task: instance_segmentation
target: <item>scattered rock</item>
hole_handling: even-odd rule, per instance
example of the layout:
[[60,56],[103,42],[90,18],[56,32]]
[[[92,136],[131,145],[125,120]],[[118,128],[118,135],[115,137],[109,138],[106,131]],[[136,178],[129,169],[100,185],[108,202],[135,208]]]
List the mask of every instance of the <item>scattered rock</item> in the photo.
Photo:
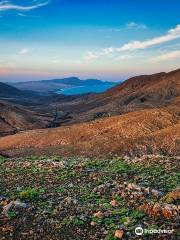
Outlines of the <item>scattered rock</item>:
[[159,197],[163,195],[163,193],[157,190],[153,189],[152,188],[151,193],[152,195],[156,197]]
[[63,203],[66,205],[72,205],[70,204],[74,205],[77,205],[78,201],[76,199],[69,197],[65,198],[62,202]]
[[153,204],[144,204],[139,207],[139,210],[144,212],[146,214],[152,217],[158,217],[162,218],[163,217],[167,219],[170,219],[175,217],[179,215],[180,210],[178,206],[171,204],[164,204],[157,203]]
[[13,202],[14,206],[17,208],[27,208],[27,204],[22,202],[18,199],[17,200]]
[[6,200],[6,197],[0,195],[0,201],[2,201]]
[[113,184],[108,183],[104,183],[106,184],[102,184],[93,189],[93,193],[94,192],[100,195],[103,194],[105,194],[107,191],[108,193],[112,185]]
[[116,200],[111,200],[110,205],[111,203],[111,206],[115,207],[117,204]]
[[100,211],[99,211],[93,215],[95,216],[93,217],[102,218],[103,217],[103,213]]
[[162,198],[162,202],[163,201],[167,203],[176,203],[177,201],[177,204],[179,200],[180,202],[180,187],[177,187],[177,188],[170,192]]
[[17,199],[18,200],[12,201],[3,207],[2,215],[5,215],[7,218],[9,216],[9,212],[12,207],[17,208],[27,208],[27,204],[22,202],[21,201]]
[[116,230],[114,234],[114,237],[120,239],[122,239],[124,232],[123,230]]
[[95,221],[91,221],[90,225],[92,226],[96,226],[96,222]]
[[71,182],[69,185],[68,183],[68,187],[71,188],[74,186]]
[[9,217],[8,212],[9,214],[9,211],[13,205],[13,201],[11,201],[11,202],[3,207],[2,215],[6,215],[4,216]]
[[141,191],[141,187],[135,184],[131,183],[127,185],[127,189],[132,190]]

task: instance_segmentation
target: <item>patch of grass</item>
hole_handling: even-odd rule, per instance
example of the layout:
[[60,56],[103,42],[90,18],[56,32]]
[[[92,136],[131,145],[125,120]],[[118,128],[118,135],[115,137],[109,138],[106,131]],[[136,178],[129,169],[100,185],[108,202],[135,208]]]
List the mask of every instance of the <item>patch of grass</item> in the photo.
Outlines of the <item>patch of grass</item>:
[[26,188],[28,189],[23,190],[18,193],[18,197],[22,200],[27,200],[34,201],[32,200],[38,199],[41,194],[44,193],[44,189]]
[[143,218],[145,215],[145,214],[141,212],[136,210],[132,210],[130,214],[130,216],[134,222],[136,222]]
[[15,211],[9,211],[8,214],[8,216],[12,219],[16,217],[17,215]]
[[110,231],[107,236],[106,236],[104,240],[117,240],[117,238],[115,238],[113,233],[115,232]]
[[154,187],[160,189],[164,190],[166,192],[170,191],[177,186],[180,181],[180,173],[178,173],[176,169],[171,169],[173,168],[167,169],[166,170],[163,166],[155,165],[157,164],[146,167],[143,166],[137,167],[137,172],[139,176],[143,181],[143,184],[147,186]]
[[0,164],[3,164],[6,160],[6,158],[0,155]]
[[71,225],[76,226],[80,226],[84,224],[84,222],[80,219],[77,217],[73,217],[75,218],[71,217],[73,218],[65,217],[61,223],[62,226],[70,226]]
[[62,187],[58,187],[54,189],[55,192],[60,193],[64,193],[66,189]]

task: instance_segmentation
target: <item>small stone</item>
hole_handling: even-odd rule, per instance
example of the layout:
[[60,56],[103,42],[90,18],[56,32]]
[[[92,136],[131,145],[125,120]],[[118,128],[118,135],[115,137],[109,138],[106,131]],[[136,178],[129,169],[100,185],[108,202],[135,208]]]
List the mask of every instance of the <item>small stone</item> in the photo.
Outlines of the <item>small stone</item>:
[[11,209],[13,205],[13,201],[11,201],[11,202],[3,207],[3,209],[2,214],[8,217],[9,217],[8,214],[10,209]]
[[21,201],[17,199],[17,200],[13,202],[15,203],[13,203],[15,207],[20,208],[27,208],[27,204],[22,202]]
[[93,217],[102,218],[103,217],[103,213],[100,211],[99,211],[93,215],[95,216]]
[[30,230],[29,233],[31,235],[33,235],[34,231],[33,233],[33,230]]
[[158,191],[154,189],[152,189],[151,192],[152,195],[156,197],[159,197],[163,195],[162,192]]
[[117,203],[116,200],[111,200],[110,205],[111,203],[111,206],[115,207]]
[[69,185],[68,183],[68,187],[71,188],[74,186],[71,182]]
[[102,184],[93,189],[93,193],[94,192],[100,195],[105,193],[109,191],[112,186],[110,183],[104,183],[106,184]]
[[143,192],[147,194],[151,193],[150,192],[150,188],[148,186],[147,188],[143,188]]
[[5,197],[0,195],[0,201],[2,201],[6,199]]
[[127,187],[130,191],[131,190],[141,191],[141,187],[138,186],[138,185],[131,183],[127,185]]
[[77,200],[70,197],[68,197],[64,199],[63,202],[67,205],[74,204],[75,205],[79,202]]
[[124,231],[122,230],[116,230],[114,236],[115,238],[122,239],[122,237],[124,233]]
[[92,221],[91,221],[90,225],[92,226],[96,226],[96,222]]

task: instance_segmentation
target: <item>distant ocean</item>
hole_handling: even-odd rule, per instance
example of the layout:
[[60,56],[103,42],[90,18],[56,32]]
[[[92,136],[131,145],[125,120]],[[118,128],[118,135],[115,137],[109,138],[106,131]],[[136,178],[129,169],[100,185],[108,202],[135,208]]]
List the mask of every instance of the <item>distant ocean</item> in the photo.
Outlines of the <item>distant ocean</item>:
[[112,83],[108,84],[106,83],[104,84],[99,85],[85,86],[79,86],[70,88],[62,89],[58,90],[57,92],[58,94],[71,95],[75,95],[89,93],[99,93],[103,92],[112,87],[116,85],[118,83]]

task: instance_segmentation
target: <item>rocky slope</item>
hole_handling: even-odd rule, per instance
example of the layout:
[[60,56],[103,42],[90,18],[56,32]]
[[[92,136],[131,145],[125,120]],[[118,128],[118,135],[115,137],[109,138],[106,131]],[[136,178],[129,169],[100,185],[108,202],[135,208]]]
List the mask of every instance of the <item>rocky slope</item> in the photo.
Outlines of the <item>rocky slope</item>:
[[157,107],[166,106],[172,102],[176,101],[176,100],[180,95],[180,69],[167,73],[161,73],[150,75],[139,76],[131,78],[119,85],[112,88],[105,92],[101,94],[95,95],[90,95],[86,100],[83,105],[77,102],[77,105],[74,105],[74,109],[78,111],[75,117],[77,122],[86,120],[92,120],[97,113],[104,113],[104,116],[121,114],[138,110]]
[[45,115],[41,115],[34,112],[26,109],[21,106],[17,105],[11,104],[5,101],[0,101],[0,136],[8,135],[10,134],[14,134],[20,131],[24,131],[28,129],[41,128],[47,127],[49,120],[50,122],[50,118]]
[[85,156],[103,156],[119,154],[120,155],[134,155],[146,153],[163,153],[169,155],[178,155],[180,148],[180,131],[179,104],[164,108],[143,110],[117,116],[94,121],[89,123],[77,124],[70,126],[53,129],[49,129],[29,131],[12,136],[5,137],[0,139],[0,151],[15,155],[34,154],[49,154],[47,155],[57,154]]
[[[37,130],[31,131],[0,139],[0,150],[11,155],[38,154],[44,154],[51,155],[54,153],[68,155],[99,156],[120,154],[121,155],[136,155],[145,153],[161,153],[169,155],[179,155],[180,143],[180,130],[179,126],[180,122],[180,69],[169,73],[161,73],[148,76],[143,76],[132,78],[102,94],[89,95],[77,97],[67,101],[63,100],[58,106],[58,98],[55,98],[54,105],[63,112],[68,112],[68,120],[66,124],[80,123],[65,127],[53,129]],[[86,123],[81,123],[89,120],[93,121]]]

